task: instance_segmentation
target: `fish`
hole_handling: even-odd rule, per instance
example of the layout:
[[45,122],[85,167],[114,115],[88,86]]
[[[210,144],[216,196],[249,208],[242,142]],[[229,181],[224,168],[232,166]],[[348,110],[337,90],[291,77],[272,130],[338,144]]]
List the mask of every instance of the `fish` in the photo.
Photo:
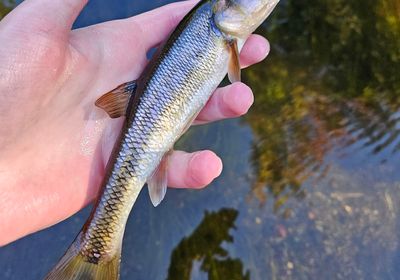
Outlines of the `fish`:
[[88,219],[75,239],[56,265],[45,278],[46,280],[65,279],[108,280],[119,279],[122,241],[128,216],[142,188],[147,183],[151,201],[155,207],[164,199],[167,187],[167,170],[172,167],[168,163],[174,144],[189,127],[215,90],[228,73],[229,81],[234,82],[241,80],[239,56],[240,51],[248,37],[269,15],[280,0],[202,0],[184,17],[144,70],[138,80],[127,82],[100,97],[94,104],[106,111],[111,118],[125,117],[122,129],[106,167],[106,171],[99,194]]

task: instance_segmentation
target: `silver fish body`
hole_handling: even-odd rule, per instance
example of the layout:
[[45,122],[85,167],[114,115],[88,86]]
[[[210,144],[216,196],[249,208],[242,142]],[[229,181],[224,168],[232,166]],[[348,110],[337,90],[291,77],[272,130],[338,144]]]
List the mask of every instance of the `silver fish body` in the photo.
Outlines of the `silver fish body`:
[[47,275],[46,279],[103,279],[111,280],[119,278],[119,266],[122,240],[126,223],[130,212],[143,186],[153,175],[175,143],[186,130],[228,72],[231,80],[240,79],[240,73],[232,73],[232,69],[240,71],[238,53],[249,33],[264,20],[279,0],[203,0],[184,18],[146,69],[136,83],[122,88],[122,92],[135,91],[131,98],[117,92],[115,96],[106,94],[107,98],[118,96],[127,101],[126,117],[122,131],[108,163],[100,194],[85,225],[65,254],[53,270]]
[[179,36],[172,35],[160,57],[159,62],[151,66],[144,78],[138,82],[137,95],[130,106],[120,143],[116,145],[117,149],[115,156],[115,160],[110,162],[111,168],[104,181],[104,189],[88,228],[82,237],[82,244],[88,257],[104,253],[113,255],[116,251],[123,233],[125,224],[131,209],[141,189],[157,167],[165,153],[169,151],[181,135],[190,121],[199,112],[226,74],[229,56],[224,37],[216,27],[212,19],[211,3],[206,3],[192,15],[182,33],[178,32]]

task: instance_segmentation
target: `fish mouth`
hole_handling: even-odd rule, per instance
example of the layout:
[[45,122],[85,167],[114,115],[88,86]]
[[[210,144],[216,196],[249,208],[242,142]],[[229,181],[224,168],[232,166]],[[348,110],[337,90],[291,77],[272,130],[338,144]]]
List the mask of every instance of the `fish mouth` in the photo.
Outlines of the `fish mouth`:
[[215,10],[215,22],[219,29],[225,33],[232,36],[244,38],[248,36],[255,31],[258,26],[269,16],[280,0],[225,0],[223,1],[217,1]]

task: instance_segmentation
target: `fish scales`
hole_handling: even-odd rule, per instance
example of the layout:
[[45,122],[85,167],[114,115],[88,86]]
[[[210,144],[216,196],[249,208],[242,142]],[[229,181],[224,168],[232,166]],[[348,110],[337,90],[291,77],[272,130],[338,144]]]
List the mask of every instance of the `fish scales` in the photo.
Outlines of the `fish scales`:
[[239,52],[245,40],[269,15],[279,0],[201,0],[181,22],[142,74],[138,81],[127,82],[96,100],[96,105],[106,110],[112,118],[126,114],[126,118],[118,140],[108,163],[100,194],[87,221],[75,240],[53,270],[46,276],[46,280],[119,280],[119,267],[123,234],[128,216],[144,184],[155,174],[162,174],[154,180],[150,180],[150,193],[153,204],[158,204],[164,194],[166,166],[163,157],[168,155],[174,144],[198,114],[227,72],[231,82],[240,81],[240,71]]
[[159,63],[155,64],[150,71],[149,79],[140,81],[138,89],[142,88],[142,92],[138,98],[136,106],[131,107],[132,112],[128,112],[128,122],[122,133],[121,144],[111,171],[104,181],[104,189],[102,197],[95,209],[91,222],[81,236],[82,253],[92,261],[98,261],[114,254],[118,247],[130,211],[142,187],[157,167],[163,155],[170,150],[187,125],[187,120],[195,116],[205,104],[212,93],[226,74],[229,55],[224,38],[214,24],[212,11],[208,4],[199,9],[189,20],[184,31],[177,37],[172,36],[168,44],[172,44],[165,52],[161,53]]

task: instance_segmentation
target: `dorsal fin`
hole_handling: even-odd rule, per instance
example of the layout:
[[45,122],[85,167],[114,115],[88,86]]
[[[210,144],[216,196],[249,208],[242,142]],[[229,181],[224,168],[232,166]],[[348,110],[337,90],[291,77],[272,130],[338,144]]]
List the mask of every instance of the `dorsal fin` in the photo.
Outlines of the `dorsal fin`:
[[137,86],[136,81],[133,81],[122,84],[113,90],[103,95],[95,101],[95,105],[100,108],[104,110],[111,118],[117,118],[126,115],[127,106],[131,97],[135,91]]

